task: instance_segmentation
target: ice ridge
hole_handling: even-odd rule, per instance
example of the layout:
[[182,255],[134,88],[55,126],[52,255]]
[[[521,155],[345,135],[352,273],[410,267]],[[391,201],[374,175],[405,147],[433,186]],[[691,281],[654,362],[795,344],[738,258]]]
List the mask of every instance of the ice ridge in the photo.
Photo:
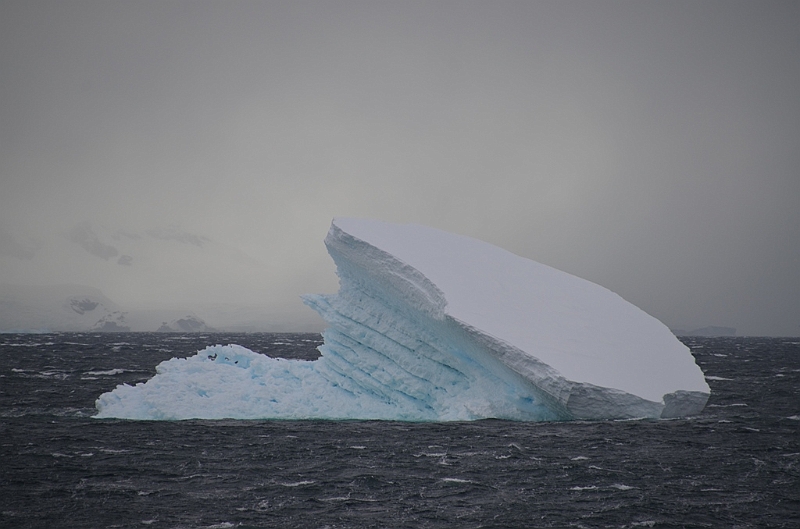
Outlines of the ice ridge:
[[162,362],[151,380],[133,387],[123,385],[97,399],[98,416],[141,419],[234,418],[325,419],[374,419],[420,421],[453,421],[492,418],[535,421],[547,420],[680,417],[701,412],[709,395],[708,386],[687,348],[661,323],[604,288],[476,240],[420,226],[391,224],[359,219],[334,219],[325,242],[341,280],[338,294],[304,296],[304,301],[328,322],[319,360],[303,361],[270,358],[235,345],[209,347],[193,357]]

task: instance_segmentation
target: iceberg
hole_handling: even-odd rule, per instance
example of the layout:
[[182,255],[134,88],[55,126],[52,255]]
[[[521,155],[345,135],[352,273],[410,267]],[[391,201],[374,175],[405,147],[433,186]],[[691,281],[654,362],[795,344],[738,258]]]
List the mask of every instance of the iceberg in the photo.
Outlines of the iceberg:
[[122,385],[97,399],[98,417],[141,419],[238,418],[307,419],[372,419],[418,421],[458,421],[494,418],[528,421],[667,418],[693,416],[703,410],[711,391],[689,350],[661,322],[603,287],[475,239],[417,225],[402,225],[362,219],[336,218],[324,240],[341,280],[337,294],[304,296],[304,302],[319,313],[328,324],[317,361],[274,359],[235,345],[209,347],[190,358],[162,362],[151,380],[135,386]]

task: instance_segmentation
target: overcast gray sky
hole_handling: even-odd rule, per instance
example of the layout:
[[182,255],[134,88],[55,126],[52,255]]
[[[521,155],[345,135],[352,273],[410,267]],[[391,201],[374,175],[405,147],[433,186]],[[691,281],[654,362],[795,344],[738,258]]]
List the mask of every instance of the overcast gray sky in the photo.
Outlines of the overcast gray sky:
[[800,335],[800,19],[800,1],[696,1],[415,2],[1,1],[0,13],[0,283],[88,283],[122,304],[187,300],[262,303],[302,314],[299,293],[336,290],[334,267],[321,243],[333,216],[354,216],[423,224],[473,236],[606,286],[673,327],[735,326],[740,334]]

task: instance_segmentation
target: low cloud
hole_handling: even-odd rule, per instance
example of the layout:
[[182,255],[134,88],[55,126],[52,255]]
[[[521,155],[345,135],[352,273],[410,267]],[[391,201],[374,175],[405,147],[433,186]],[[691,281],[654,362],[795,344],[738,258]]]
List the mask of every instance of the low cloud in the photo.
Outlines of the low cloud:
[[89,253],[105,260],[116,257],[120,254],[116,247],[102,242],[92,228],[89,222],[83,222],[74,227],[68,234],[69,240],[77,244]]
[[30,260],[34,258],[41,245],[34,240],[26,239],[21,239],[4,230],[0,229],[0,256],[4,256],[11,257],[22,260]]
[[209,241],[208,238],[180,230],[177,226],[167,226],[169,227],[155,228],[147,231],[148,235],[156,239],[170,241],[174,241],[186,244],[190,244],[201,248],[205,242]]

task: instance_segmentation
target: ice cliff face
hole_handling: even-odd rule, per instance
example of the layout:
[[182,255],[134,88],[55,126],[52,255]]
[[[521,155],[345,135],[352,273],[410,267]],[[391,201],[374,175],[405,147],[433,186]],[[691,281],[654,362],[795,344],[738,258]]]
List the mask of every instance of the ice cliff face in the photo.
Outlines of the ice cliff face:
[[154,379],[135,387],[123,386],[98,398],[98,417],[177,419],[194,417],[372,419],[439,421],[497,418],[520,420],[547,420],[678,417],[700,413],[709,395],[709,387],[690,353],[664,325],[605,288],[513,254],[483,242],[423,227],[353,219],[335,219],[325,241],[340,278],[340,291],[334,295],[310,295],[303,299],[328,322],[319,359],[312,362],[272,359],[237,346],[213,346],[188,359],[174,359],[159,365]]
[[333,296],[310,296],[305,299],[330,325],[324,336],[323,354],[342,363],[344,374],[363,369],[364,359],[377,366],[366,381],[391,399],[405,388],[419,388],[418,377],[424,379],[420,409],[441,409],[453,387],[467,386],[478,380],[489,389],[479,410],[467,409],[455,413],[524,419],[577,418],[671,417],[695,414],[703,409],[710,390],[688,349],[663,324],[603,287],[529,260],[483,242],[420,226],[390,224],[353,219],[336,219],[325,241],[337,267],[341,282],[340,292]]

